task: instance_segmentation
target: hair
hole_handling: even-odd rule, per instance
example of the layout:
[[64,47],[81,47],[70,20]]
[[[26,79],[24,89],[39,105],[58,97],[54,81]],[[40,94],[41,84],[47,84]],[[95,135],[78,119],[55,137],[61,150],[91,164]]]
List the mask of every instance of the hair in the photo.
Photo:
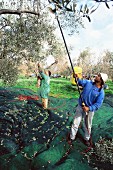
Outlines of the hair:
[[48,75],[51,76],[51,71],[48,71]]
[[[101,79],[101,87],[99,88],[99,92],[100,92],[104,85],[105,84],[102,78]],[[95,83],[96,82],[93,82],[93,86]]]
[[102,87],[105,83],[102,78],[101,76],[101,85]]

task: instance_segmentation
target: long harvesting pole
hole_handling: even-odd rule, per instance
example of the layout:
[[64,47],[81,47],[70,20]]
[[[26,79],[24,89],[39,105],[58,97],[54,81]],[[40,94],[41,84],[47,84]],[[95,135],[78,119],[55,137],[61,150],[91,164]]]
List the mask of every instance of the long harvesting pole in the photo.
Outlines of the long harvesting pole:
[[[71,58],[69,53],[65,39],[63,33],[59,20],[57,15],[56,18],[61,32],[61,33],[65,46],[68,56],[72,69],[72,70],[75,76],[75,73],[76,74],[73,66]],[[82,96],[81,95],[80,89],[78,83],[77,78],[75,77],[75,81],[77,85],[78,90],[82,103],[84,103],[83,100]]]

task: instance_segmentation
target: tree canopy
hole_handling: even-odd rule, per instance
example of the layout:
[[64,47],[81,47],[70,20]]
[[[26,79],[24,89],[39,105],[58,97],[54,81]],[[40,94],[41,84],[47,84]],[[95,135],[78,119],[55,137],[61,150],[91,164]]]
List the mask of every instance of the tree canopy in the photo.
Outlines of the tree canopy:
[[66,12],[65,11],[77,13],[83,17],[87,17],[90,23],[91,20],[90,15],[91,14],[97,10],[101,4],[101,3],[105,3],[105,5],[108,9],[113,6],[113,0],[73,0],[75,1],[71,0],[48,0],[49,3],[51,3],[49,4],[53,6],[53,4],[58,12],[58,10],[62,11]]
[[[86,17],[90,20],[90,14],[97,10],[101,3],[105,3],[106,7],[110,9],[112,0],[83,0],[79,1],[65,0],[49,0],[45,2],[42,0],[9,0],[11,1],[6,0],[2,0],[0,3],[0,52],[0,61],[3,66],[5,62],[12,62],[15,67],[19,65],[21,59],[25,59],[27,61],[35,61],[33,62],[39,61],[45,58],[46,56],[51,55],[55,56],[57,60],[57,58],[62,59],[66,57],[65,49],[62,42],[58,40],[54,33],[56,28],[56,24],[51,24],[51,15],[49,20],[48,18],[49,12],[45,11],[48,6],[52,5],[53,13],[55,8],[58,13],[62,29],[63,27],[67,29],[68,25],[73,35],[73,31],[78,31],[79,26],[83,26],[82,17]],[[7,75],[3,73],[2,75]],[[12,65],[11,66],[12,69]]]
[[[40,7],[40,1],[30,1],[26,0],[26,4],[24,0],[16,1],[5,1],[5,0],[1,2],[0,11],[1,16],[0,21],[0,62],[3,67],[1,67],[1,71],[0,78],[4,79],[7,78],[6,82],[10,82],[7,75],[9,75],[11,71],[12,72],[12,76],[15,76],[17,72],[16,70],[22,59],[26,60],[29,64],[29,61],[37,62],[43,59],[50,54],[55,56],[56,57],[63,55],[63,49],[59,48],[59,46],[61,47],[62,46],[58,39],[56,38],[54,33],[55,29],[55,26],[51,24],[50,18],[49,20],[48,18],[48,14],[42,10],[44,7],[43,3]],[[11,68],[9,69],[3,65],[5,64],[3,63],[12,63],[11,62],[14,64],[8,64],[6,65]],[[12,67],[12,66],[14,65],[16,69],[14,71]],[[44,47],[47,46],[47,49]]]

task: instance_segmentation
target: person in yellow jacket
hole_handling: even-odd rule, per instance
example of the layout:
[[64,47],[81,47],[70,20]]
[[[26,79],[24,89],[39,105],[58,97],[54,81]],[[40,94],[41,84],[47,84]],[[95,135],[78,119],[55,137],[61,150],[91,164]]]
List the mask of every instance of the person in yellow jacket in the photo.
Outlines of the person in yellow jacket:
[[38,63],[38,67],[39,73],[41,77],[41,81],[39,91],[39,95],[41,96],[42,102],[42,107],[45,109],[49,108],[48,107],[48,95],[50,91],[50,80],[51,72],[48,70],[44,70],[43,72],[43,68],[42,70],[40,63]]

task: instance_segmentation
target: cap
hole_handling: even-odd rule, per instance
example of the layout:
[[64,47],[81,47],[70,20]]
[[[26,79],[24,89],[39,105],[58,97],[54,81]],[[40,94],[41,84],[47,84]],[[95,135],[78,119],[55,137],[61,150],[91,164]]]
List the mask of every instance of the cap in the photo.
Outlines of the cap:
[[108,75],[105,73],[100,73],[102,79],[104,83],[108,80]]

